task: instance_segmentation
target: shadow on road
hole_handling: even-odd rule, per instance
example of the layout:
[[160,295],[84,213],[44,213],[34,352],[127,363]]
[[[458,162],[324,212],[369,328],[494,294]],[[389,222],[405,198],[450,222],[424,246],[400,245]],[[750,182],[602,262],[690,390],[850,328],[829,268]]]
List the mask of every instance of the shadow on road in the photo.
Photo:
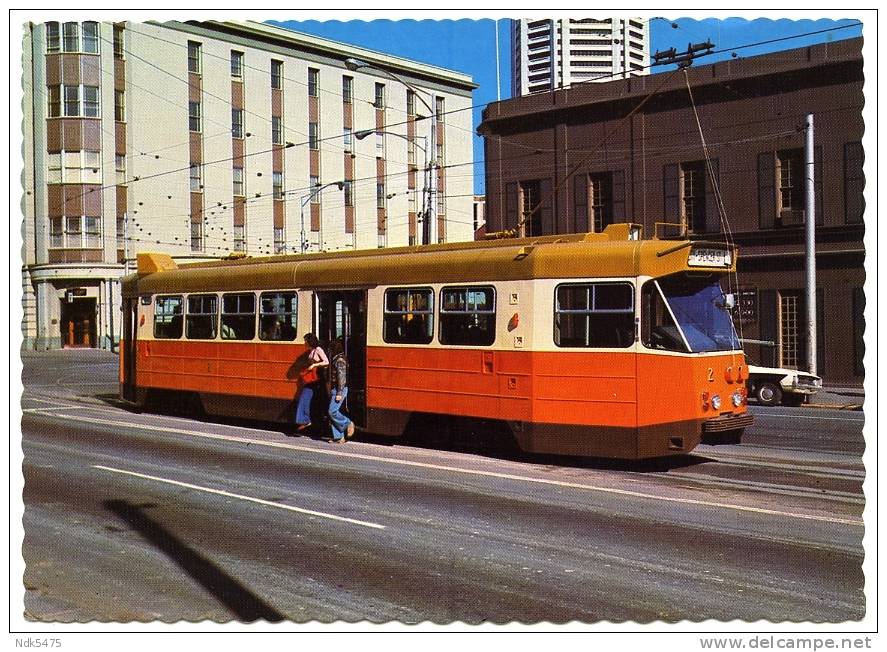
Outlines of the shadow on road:
[[194,551],[168,530],[145,514],[144,508],[151,505],[135,505],[123,500],[108,500],[103,502],[104,506],[137,531],[148,541],[167,556],[232,612],[240,621],[251,622],[262,619],[272,622],[284,621],[285,616],[268,605],[236,580],[228,575],[220,568]]

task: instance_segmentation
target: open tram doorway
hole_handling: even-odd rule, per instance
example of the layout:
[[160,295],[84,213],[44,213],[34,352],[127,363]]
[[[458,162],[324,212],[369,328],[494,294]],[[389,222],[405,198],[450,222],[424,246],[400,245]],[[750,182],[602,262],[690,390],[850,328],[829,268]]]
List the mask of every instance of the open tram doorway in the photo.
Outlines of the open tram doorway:
[[76,297],[69,294],[66,300],[61,301],[60,321],[61,335],[61,341],[64,348],[95,348],[97,340],[97,299],[89,297]]
[[324,344],[338,338],[342,341],[348,365],[348,387],[347,412],[352,420],[359,426],[366,426],[366,361],[367,321],[366,316],[367,290],[321,291],[315,293],[315,334]]

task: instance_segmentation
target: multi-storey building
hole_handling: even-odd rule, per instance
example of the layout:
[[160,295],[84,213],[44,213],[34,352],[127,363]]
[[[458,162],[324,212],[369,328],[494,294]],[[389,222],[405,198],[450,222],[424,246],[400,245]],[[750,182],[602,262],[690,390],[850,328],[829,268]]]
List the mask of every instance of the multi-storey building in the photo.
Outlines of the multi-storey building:
[[752,57],[732,60],[677,71],[555,91],[549,95],[517,98],[488,105],[479,130],[485,135],[487,232],[510,230],[522,235],[599,231],[612,222],[641,223],[647,235],[719,240],[729,237],[739,246],[737,323],[751,357],[763,364],[806,369],[805,288],[805,116],[813,114],[817,289],[817,370],[827,382],[859,384],[864,377],[864,260],[863,79],[862,39],[851,39]]
[[[24,347],[42,349],[69,346],[113,347],[119,335],[119,278],[132,270],[137,251],[160,251],[182,260],[403,245],[472,239],[472,150],[471,93],[476,86],[468,75],[255,22],[187,22],[147,23],[49,22],[29,26],[24,39],[24,70]],[[424,232],[422,221],[428,213],[435,219]]]
[[650,52],[648,23],[646,19],[613,17],[605,19],[529,19],[513,20],[511,32],[512,70],[512,93],[514,97],[551,90],[589,81],[604,81],[636,75],[646,74]]

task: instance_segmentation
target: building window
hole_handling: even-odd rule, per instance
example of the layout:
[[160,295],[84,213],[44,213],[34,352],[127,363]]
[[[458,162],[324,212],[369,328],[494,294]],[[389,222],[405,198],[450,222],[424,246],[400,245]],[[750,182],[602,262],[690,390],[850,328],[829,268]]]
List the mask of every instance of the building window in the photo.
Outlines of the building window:
[[64,218],[60,217],[52,217],[50,220],[50,248],[64,248]]
[[188,41],[187,47],[188,49],[188,70],[190,73],[201,74],[201,44],[193,41]]
[[189,130],[192,132],[201,132],[201,106],[200,102],[189,102]]
[[416,95],[414,91],[407,89],[407,116],[416,116]]
[[86,151],[66,151],[47,155],[47,183],[100,184],[102,181],[101,152],[88,150]]
[[319,124],[316,122],[309,122],[309,148],[312,150],[319,150]]
[[48,89],[48,117],[52,118],[61,116],[61,86],[50,86]]
[[100,117],[99,96],[99,88],[95,86],[83,86],[83,117]]
[[376,158],[385,158],[385,133],[382,131],[376,131]]
[[279,171],[274,171],[272,174],[272,182],[273,198],[279,200],[284,198],[284,189],[283,172]]
[[114,58],[123,59],[125,54],[124,27],[121,25],[114,25],[113,30],[113,50]]
[[393,288],[385,291],[385,298],[383,322],[383,340],[387,343],[412,344],[429,344],[433,338],[434,311],[433,306],[433,290],[429,288]]
[[436,166],[443,166],[445,159],[445,147],[443,143],[439,142],[436,145]]
[[177,339],[181,338],[183,330],[183,296],[171,296],[163,297],[159,296],[155,298],[154,315],[154,337],[160,339]]
[[271,89],[282,89],[283,65],[282,61],[271,59]]
[[255,295],[250,293],[236,294],[224,294],[222,298],[221,335],[222,339],[237,340],[252,340],[255,335],[255,323],[256,319],[255,304]]
[[117,185],[126,185],[126,154],[115,154],[115,161],[116,181]]
[[243,122],[244,118],[244,111],[241,109],[232,109],[232,138],[242,139],[244,132],[244,126]]
[[375,84],[374,107],[381,110],[385,108],[385,84],[377,82]]
[[185,318],[187,339],[215,339],[218,319],[218,297],[214,295],[192,295],[187,297],[187,313]]
[[233,245],[234,251],[246,251],[245,226],[243,225],[234,225],[233,230]]
[[612,174],[608,173],[590,175],[588,185],[588,198],[591,223],[595,232],[601,232],[605,227],[613,222],[613,207]]
[[245,196],[244,179],[244,169],[241,167],[233,167],[233,196]]
[[126,246],[126,216],[125,215],[118,215],[116,219],[116,245],[118,250],[124,250]]
[[705,232],[706,209],[705,196],[705,162],[700,160],[695,162],[681,163],[680,170],[681,225],[691,232]]
[[193,221],[190,224],[190,234],[191,250],[194,252],[199,252],[203,250],[203,223],[198,221],[197,222]]
[[803,149],[798,149],[777,151],[776,156],[776,176],[778,185],[777,200],[777,213],[782,219],[784,225],[803,222],[802,216],[798,219],[792,219],[793,215],[797,218],[797,214],[803,212],[805,207],[805,182]]
[[64,96],[64,115],[67,117],[75,117],[80,115],[80,94],[79,96],[80,86],[63,86]]
[[242,78],[243,70],[243,54],[244,53],[232,50],[230,55],[231,69],[231,77]]
[[343,134],[344,144],[344,148],[345,152],[351,152],[353,147],[353,136],[352,129],[345,126]]
[[438,122],[444,122],[445,112],[445,97],[436,97],[435,100],[436,118]]
[[519,186],[520,198],[520,217],[518,225],[523,227],[523,231],[526,236],[535,236],[543,234],[543,230],[540,205],[541,201],[541,186],[540,181],[536,180],[520,182]]
[[410,189],[408,192],[408,212],[416,213],[418,205],[418,190]]
[[201,165],[197,163],[191,163],[189,172],[190,182],[190,192],[199,192],[202,190]]
[[283,137],[283,118],[280,116],[272,116],[272,143],[278,145],[284,144]]
[[308,95],[311,97],[318,97],[319,81],[319,69],[308,68]]
[[78,249],[83,248],[98,249],[102,247],[100,228],[100,218],[96,216],[69,216],[64,218],[60,217],[50,218],[50,248],[61,248]]
[[596,284],[572,284],[558,286],[555,293],[554,345],[562,347],[606,348],[625,348],[634,344],[634,289],[630,283],[600,283]]
[[345,180],[343,184],[344,200],[344,204],[346,207],[350,207],[354,206],[353,189],[353,180]]
[[125,98],[124,91],[120,90],[114,90],[115,106],[115,120],[119,122],[125,122],[126,119],[125,114]]
[[63,24],[63,47],[65,52],[79,52],[79,25],[75,22],[68,22]]
[[349,104],[352,103],[353,91],[353,78],[349,76],[343,76],[342,81],[342,89],[343,103]]
[[46,53],[60,52],[60,26],[58,22],[45,22],[46,44]]
[[82,25],[82,46],[84,52],[96,54],[99,52],[99,44],[98,23],[94,22],[84,22]]
[[285,252],[286,248],[285,242],[284,229],[281,227],[275,227],[273,230],[273,237],[274,253],[279,254]]
[[297,334],[297,319],[298,309],[297,294],[293,292],[276,292],[272,293],[262,293],[260,299],[260,339],[267,341],[294,341]]
[[410,139],[407,142],[408,164],[411,168],[416,166],[416,144],[415,140]]
[[61,152],[56,154],[47,154],[47,183],[50,184],[62,183],[62,156]]
[[865,185],[864,164],[864,152],[861,142],[845,143],[844,150],[844,184],[845,218],[846,223],[862,223],[865,204],[863,193]]
[[320,204],[320,190],[321,184],[319,176],[313,175],[309,175],[309,189],[312,194],[311,195],[310,202],[313,204]]
[[385,183],[377,183],[377,209],[386,209],[386,200]]
[[453,345],[490,346],[495,342],[495,290],[491,287],[461,287],[441,289],[441,296],[439,326],[439,338],[441,344]]

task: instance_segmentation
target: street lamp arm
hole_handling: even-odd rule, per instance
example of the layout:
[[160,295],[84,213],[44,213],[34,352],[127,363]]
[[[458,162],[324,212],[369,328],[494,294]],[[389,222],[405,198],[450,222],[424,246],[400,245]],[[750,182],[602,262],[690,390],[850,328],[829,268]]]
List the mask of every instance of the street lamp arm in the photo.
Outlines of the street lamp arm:
[[[427,136],[414,136],[412,139],[406,135],[395,132],[384,130],[361,130],[353,134],[357,140],[362,140],[375,133],[380,133],[395,136],[411,142],[418,147],[426,154],[427,148]],[[421,138],[425,144],[425,146],[420,146],[415,142],[414,138]]]
[[398,75],[386,69],[357,58],[349,58],[344,61],[346,66],[350,71],[355,71],[361,68],[373,68],[385,74],[396,81],[400,82],[409,89],[413,91],[430,113],[433,113],[433,110],[427,101],[423,98],[423,91],[421,91]]

